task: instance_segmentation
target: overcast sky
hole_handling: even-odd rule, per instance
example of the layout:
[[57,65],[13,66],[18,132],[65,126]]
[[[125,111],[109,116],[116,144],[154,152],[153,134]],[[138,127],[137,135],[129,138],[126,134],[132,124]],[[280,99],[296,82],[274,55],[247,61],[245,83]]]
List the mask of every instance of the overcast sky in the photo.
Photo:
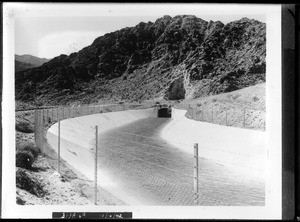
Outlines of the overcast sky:
[[15,27],[15,55],[29,54],[40,57],[52,58],[61,54],[68,54],[76,52],[92,43],[94,39],[107,33],[127,27],[132,27],[136,25],[140,22],[153,22],[157,19],[165,15],[175,16],[185,14],[194,15],[207,21],[211,20],[226,23],[245,17],[252,18],[266,23],[266,20],[262,5],[223,5],[183,4],[39,4],[32,4],[17,3],[13,5],[15,20],[14,29]]

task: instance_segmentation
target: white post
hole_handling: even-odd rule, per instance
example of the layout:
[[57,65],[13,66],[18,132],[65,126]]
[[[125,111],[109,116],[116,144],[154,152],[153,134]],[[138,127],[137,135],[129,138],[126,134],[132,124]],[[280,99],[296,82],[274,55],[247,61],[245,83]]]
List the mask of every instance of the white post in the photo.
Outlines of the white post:
[[96,126],[95,129],[95,173],[94,177],[95,177],[94,179],[95,185],[94,189],[95,187],[95,205],[97,205],[97,161],[98,157],[97,159],[98,155],[98,126]]
[[48,124],[48,108],[46,108],[46,113],[45,111],[46,115],[45,119],[46,119],[45,123]]
[[52,107],[51,111],[52,115],[51,113],[52,117],[52,120],[51,118],[53,124],[54,121],[53,116],[54,118],[53,111],[54,108]]
[[34,134],[35,142],[37,145],[37,141],[38,127],[38,111],[39,110],[35,109],[35,114],[34,119],[35,117],[34,124],[35,122],[34,127]]
[[62,119],[64,119],[64,113],[65,107],[63,105],[62,110],[63,108],[62,115]]
[[199,195],[199,185],[198,187],[199,183],[198,170],[198,143],[195,143],[194,146],[194,195],[195,193],[194,205],[198,205]]
[[213,122],[213,105],[212,107],[212,124]]
[[246,109],[244,107],[244,129],[245,127],[246,115],[245,117],[246,113]]
[[49,123],[50,115],[50,108],[47,108],[47,125]]
[[60,175],[60,119],[58,119],[58,172]]

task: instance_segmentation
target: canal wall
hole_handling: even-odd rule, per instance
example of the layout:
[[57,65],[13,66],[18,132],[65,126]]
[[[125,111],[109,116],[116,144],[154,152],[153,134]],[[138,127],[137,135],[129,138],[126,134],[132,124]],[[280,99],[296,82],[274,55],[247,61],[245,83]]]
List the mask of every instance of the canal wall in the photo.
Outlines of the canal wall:
[[[194,144],[198,142],[199,152],[199,157],[211,160],[224,165],[249,171],[263,175],[266,162],[266,149],[265,132],[218,125],[191,120],[185,117],[186,111],[172,108],[172,120],[161,130],[161,136],[164,140],[185,152],[193,154],[194,150]],[[99,134],[103,133],[107,131],[133,122],[141,119],[156,116],[156,111],[153,109],[135,110],[129,110],[117,112],[104,113],[72,118],[61,121],[61,136],[61,157],[76,169],[85,174],[92,180],[92,174],[90,169],[93,169],[93,157],[92,152],[88,153],[86,151],[93,151],[95,144],[95,126],[98,125],[98,130]],[[57,153],[57,146],[58,124],[56,123],[47,130],[47,139],[49,144]]]
[[173,119],[165,126],[161,132],[161,136],[167,141],[176,147],[186,152],[193,154],[194,152],[194,144],[198,143],[199,157],[211,160],[218,163],[235,168],[240,168],[249,172],[251,171],[255,174],[258,173],[262,176],[264,176],[266,161],[266,133],[261,131],[255,130],[224,126],[192,120],[185,117],[186,110],[173,109],[172,115]]

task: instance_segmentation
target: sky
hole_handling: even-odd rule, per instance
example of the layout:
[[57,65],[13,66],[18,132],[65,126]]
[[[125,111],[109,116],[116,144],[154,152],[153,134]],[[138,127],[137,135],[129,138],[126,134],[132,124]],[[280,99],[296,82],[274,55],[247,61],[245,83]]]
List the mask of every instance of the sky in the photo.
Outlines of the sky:
[[141,22],[155,22],[155,20],[165,15],[175,16],[185,14],[194,15],[207,21],[211,20],[226,23],[245,17],[252,18],[260,21],[265,22],[266,20],[262,5],[257,6],[253,5],[221,5],[211,4],[207,5],[199,4],[104,4],[49,4],[33,3],[29,4],[21,3],[12,4],[14,21],[15,55],[29,54],[43,58],[52,58],[61,54],[68,54],[75,52],[93,43],[94,39],[107,33],[112,32],[127,27],[132,27]]

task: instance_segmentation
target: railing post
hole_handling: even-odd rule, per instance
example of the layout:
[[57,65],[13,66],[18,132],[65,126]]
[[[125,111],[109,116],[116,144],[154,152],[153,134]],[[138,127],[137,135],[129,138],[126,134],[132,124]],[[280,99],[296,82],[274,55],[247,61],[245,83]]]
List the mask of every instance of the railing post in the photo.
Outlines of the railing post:
[[94,189],[95,195],[95,205],[97,205],[97,161],[98,157],[97,159],[98,155],[98,126],[96,126],[95,129],[95,173],[94,177],[95,187],[94,186],[95,191]]
[[211,123],[213,123],[213,105],[212,108],[212,119]]
[[47,125],[48,121],[48,108],[46,108],[45,113],[46,114],[45,118],[46,120],[45,122]]
[[198,187],[199,183],[198,170],[198,143],[195,143],[194,146],[194,205],[198,205],[199,199],[199,185]]
[[227,127],[227,110],[226,108],[225,119],[225,123]]
[[58,119],[58,172],[60,175],[60,119]]
[[61,107],[63,108],[62,115],[62,119],[66,119],[64,117],[65,110],[65,106]]
[[243,123],[245,129],[245,124],[246,116],[245,118],[246,113],[246,109],[244,107],[244,114],[243,117],[244,115]]
[[51,115],[52,119],[51,117],[52,123],[54,122],[54,118],[53,111],[54,108],[52,107],[51,111]]
[[264,111],[264,130],[266,130],[266,113]]
[[37,138],[38,134],[38,111],[39,110],[35,109],[34,120],[34,124],[35,122],[34,127],[34,136],[35,142],[37,145],[37,140],[38,136]]
[[44,122],[45,117],[44,116],[44,108],[42,108],[42,121]]
[[43,129],[44,131],[43,113],[42,109],[35,109],[35,116],[34,133],[34,137],[37,148],[38,146],[43,152]]

